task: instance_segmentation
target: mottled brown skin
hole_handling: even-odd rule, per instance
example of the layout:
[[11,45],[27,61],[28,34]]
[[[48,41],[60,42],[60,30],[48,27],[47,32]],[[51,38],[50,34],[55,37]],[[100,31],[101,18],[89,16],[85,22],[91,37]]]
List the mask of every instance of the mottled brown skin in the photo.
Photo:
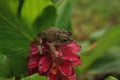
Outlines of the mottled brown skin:
[[37,34],[37,36],[35,40],[38,45],[38,47],[41,53],[42,53],[41,49],[42,51],[41,47],[43,45],[41,45],[43,40],[45,40],[45,39],[49,41],[50,43],[50,45],[49,45],[51,49],[51,51],[55,53],[56,55],[57,53],[57,52],[54,46],[56,45],[60,45],[70,43],[72,40],[73,42],[72,33],[70,31],[62,30],[58,29],[54,27],[51,27],[46,30]]

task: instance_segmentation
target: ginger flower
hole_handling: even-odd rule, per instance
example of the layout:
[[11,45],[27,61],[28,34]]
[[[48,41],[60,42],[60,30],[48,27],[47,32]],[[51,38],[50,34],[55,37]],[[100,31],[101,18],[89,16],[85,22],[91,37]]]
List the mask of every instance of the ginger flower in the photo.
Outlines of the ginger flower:
[[[36,43],[36,40],[32,42],[31,43],[30,56],[28,58],[28,65],[29,73],[30,75],[35,73],[39,73],[41,75],[46,76],[50,79],[48,80],[76,80],[76,75],[74,70],[74,66],[81,65],[82,63],[80,59],[80,56],[76,53],[80,51],[81,47],[74,41],[70,41],[69,43],[59,44],[60,45],[56,44],[53,44],[52,41],[51,41],[44,37],[45,38],[39,38],[42,39],[41,43],[39,44],[37,43],[41,41],[37,41]],[[65,32],[67,31],[62,31]]]

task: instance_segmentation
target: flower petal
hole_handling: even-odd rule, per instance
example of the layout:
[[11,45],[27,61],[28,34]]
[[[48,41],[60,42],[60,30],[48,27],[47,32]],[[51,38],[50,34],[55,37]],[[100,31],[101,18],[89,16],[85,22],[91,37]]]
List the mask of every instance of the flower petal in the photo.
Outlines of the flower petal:
[[80,57],[77,53],[76,55],[76,52],[80,51],[80,46],[75,42],[71,42],[71,43],[60,46],[57,47],[58,52],[58,56],[64,58],[62,59],[68,60],[72,62],[73,66],[77,65],[81,65],[81,62]]
[[58,75],[54,75],[49,72],[48,71],[47,77],[48,75],[49,80],[58,80]]
[[27,75],[31,75],[35,73],[39,73],[37,66],[36,68],[33,68],[29,70],[29,74]]
[[35,42],[31,42],[30,47],[31,45],[30,53],[33,54],[38,54],[39,51],[37,45],[36,46]]
[[68,52],[74,53],[79,52],[81,48],[81,46],[80,46],[75,42],[71,42],[71,43],[59,46],[60,49],[64,52],[70,53]]
[[71,73],[67,76],[68,80],[76,80],[76,75],[74,70],[73,67]]
[[28,67],[29,69],[34,68],[38,66],[38,63],[41,57],[38,53],[37,55],[30,56],[29,58]]
[[80,51],[81,47],[80,45],[79,45],[75,42],[71,42],[71,43],[66,45],[66,47],[67,47],[71,50],[72,50],[74,54],[75,51],[75,53]]
[[51,61],[49,57],[47,56],[44,57],[43,56],[39,62],[39,66],[38,64],[39,71],[41,74],[46,72],[48,69],[51,63],[50,61]]
[[70,62],[74,65],[72,66],[77,65],[81,65],[82,63],[80,59],[80,56],[78,54],[74,54],[70,52],[69,53],[69,54],[64,52],[63,54],[63,52],[59,50],[58,53],[60,54],[58,56],[65,60],[72,61]]
[[51,74],[56,75],[58,71],[58,69],[57,64],[53,62],[51,66],[49,71],[50,71]]
[[58,68],[56,63],[54,62],[53,62],[49,70],[47,75],[49,78],[49,80],[62,80],[60,79],[59,79],[59,75],[57,75],[61,72],[58,72]]
[[72,66],[70,62],[66,60],[64,60],[58,63],[59,66],[58,67],[61,72],[64,76],[66,76],[70,74],[72,70]]
[[72,62],[72,66],[82,65],[82,60],[81,62],[80,57],[79,57],[75,60],[70,61]]

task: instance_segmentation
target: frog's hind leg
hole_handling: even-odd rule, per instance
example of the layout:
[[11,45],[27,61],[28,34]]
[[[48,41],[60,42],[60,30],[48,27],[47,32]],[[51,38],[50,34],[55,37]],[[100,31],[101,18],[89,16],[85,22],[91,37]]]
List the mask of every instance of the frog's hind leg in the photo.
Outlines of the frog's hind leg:
[[42,46],[41,45],[37,45],[38,49],[41,55],[42,53],[43,55]]
[[50,48],[50,49],[54,54],[56,58],[58,55],[58,51],[56,49],[54,41],[52,44],[51,42],[49,46]]

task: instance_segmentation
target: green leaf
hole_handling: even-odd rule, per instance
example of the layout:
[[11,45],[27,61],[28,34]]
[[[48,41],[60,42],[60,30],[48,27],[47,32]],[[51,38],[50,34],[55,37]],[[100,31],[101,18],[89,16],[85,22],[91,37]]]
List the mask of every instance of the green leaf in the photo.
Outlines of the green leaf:
[[106,80],[119,80],[117,78],[110,76],[105,79]]
[[90,41],[86,41],[78,43],[82,46],[81,52],[80,50],[80,53],[84,53],[87,52],[87,48],[88,49],[90,45]]
[[50,0],[54,3],[56,3],[60,1],[61,0]]
[[[30,40],[32,40],[31,33],[29,29],[24,26],[26,25],[22,25],[24,24],[11,12],[10,7],[9,7],[7,2],[6,1],[7,0],[1,1],[0,2],[0,28],[4,28],[7,29],[7,28],[12,30],[13,27],[13,31],[15,29],[17,31],[25,37],[26,37]],[[3,27],[3,26],[7,26],[8,27]]]
[[[10,68],[9,59],[6,57],[8,56],[6,56],[0,52],[0,76],[5,77],[11,77],[9,76],[12,72],[12,70]],[[0,78],[0,80],[1,80],[1,79]]]
[[95,61],[89,68],[89,74],[93,74],[94,75],[99,74],[112,73],[116,73],[120,72],[120,63],[119,65],[120,61],[120,57],[118,56],[120,56],[119,51],[120,53],[120,47],[116,46],[115,46],[113,47],[112,47],[107,51],[105,55],[104,55],[100,58]]
[[16,16],[18,12],[19,0],[6,0],[10,9],[11,9],[12,13],[16,14]]
[[[16,37],[15,38],[15,33],[13,36],[10,32],[12,31],[7,30],[7,32],[2,34],[6,36],[2,38],[2,35],[0,35],[1,38],[0,43],[0,48],[3,53],[4,51],[4,53],[8,58],[10,60],[11,66],[12,71],[13,69],[14,75],[20,75],[27,72],[27,63],[26,58],[28,54],[29,44],[30,41],[26,39],[25,41],[23,37],[23,39],[18,37],[17,35],[17,31],[16,33]],[[1,30],[0,33],[2,32]]]
[[49,80],[45,77],[41,76],[38,74],[34,74],[34,75],[26,77],[20,80]]
[[0,77],[0,80],[15,80],[14,76],[13,78],[4,78]]
[[56,5],[60,5],[64,0],[50,0]]
[[65,0],[63,4],[59,7],[57,13],[58,15],[55,22],[55,27],[57,27],[61,29],[70,29],[70,26],[69,25],[72,13],[72,2],[69,0]]
[[[56,12],[56,8],[53,6],[49,6],[45,8],[43,12],[35,21],[33,26],[36,26],[35,29],[36,27],[36,31],[37,33],[49,27],[53,27],[54,25],[55,20],[57,15]],[[49,14],[48,15],[48,13],[49,13]]]
[[97,40],[104,35],[104,33],[108,30],[106,29],[107,28],[96,31],[90,35],[90,39]]
[[[26,52],[22,52],[21,50],[22,54],[20,55],[17,55],[12,58],[10,58],[11,62],[11,66],[14,72],[14,76],[15,75],[19,76],[27,73],[27,63],[26,56],[21,55],[23,54],[28,54],[27,50]],[[18,56],[19,56],[19,57],[18,58]]]
[[94,61],[102,56],[107,49],[114,45],[118,45],[120,42],[120,38],[118,38],[120,33],[119,29],[120,31],[120,25],[116,25],[118,26],[114,26],[108,31],[107,31],[105,35],[98,41],[97,46],[93,52],[89,53],[89,55],[83,55],[85,54],[81,55],[82,62],[83,60],[83,65],[81,67],[77,67],[78,71],[79,69],[79,73],[80,73],[91,65]]
[[[113,61],[106,63],[108,62],[103,62],[102,64],[98,63],[96,64],[98,64],[97,67],[96,67],[88,72],[90,73],[88,74],[96,75],[94,74],[98,74],[111,73],[120,72],[120,63],[119,65],[120,61],[120,60],[113,60]],[[108,55],[108,57],[109,57],[109,56]],[[104,58],[103,57],[103,59],[104,59]],[[98,67],[98,65],[99,65],[99,66]]]
[[[15,15],[17,14],[18,4],[19,0],[1,0],[0,3],[0,5],[1,7],[6,5],[8,6],[10,11]],[[5,7],[3,7],[3,8],[4,8]],[[5,8],[5,10],[6,10],[6,9]]]
[[43,9],[50,5],[52,5],[51,1],[49,0],[25,0],[23,5],[21,15],[23,20],[27,22],[26,23],[30,26],[30,29],[35,19],[42,14]]
[[24,3],[24,0],[19,0],[19,3],[17,11],[18,15],[18,17],[20,17],[22,8]]
[[26,27],[27,26],[23,24],[22,21],[19,20],[11,11],[8,5],[7,4],[6,0],[3,1],[0,1],[0,49],[3,54],[4,52],[5,57],[6,55],[8,59],[9,59],[12,71],[13,71],[13,74],[11,75],[17,75],[21,76],[20,75],[27,72],[27,66],[26,62],[27,64],[26,58],[28,55],[29,43],[32,39],[33,41],[33,36],[31,31]]

